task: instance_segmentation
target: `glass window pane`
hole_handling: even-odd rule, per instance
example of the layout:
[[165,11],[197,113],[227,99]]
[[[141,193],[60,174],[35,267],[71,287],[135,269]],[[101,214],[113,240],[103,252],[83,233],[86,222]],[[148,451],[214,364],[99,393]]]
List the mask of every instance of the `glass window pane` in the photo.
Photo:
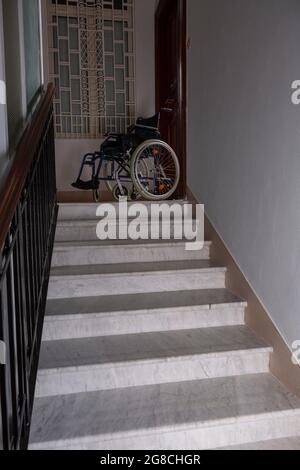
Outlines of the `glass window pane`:
[[79,48],[78,31],[78,30],[74,28],[70,28],[69,34],[70,44],[70,49],[73,50],[78,50]]
[[72,79],[71,81],[72,99],[75,100],[80,100],[80,80],[76,79]]
[[54,81],[55,87],[55,99],[59,99],[59,95],[60,89],[59,79],[57,78],[56,77]]
[[69,20],[69,24],[72,25],[77,25],[78,23],[78,19],[75,17],[70,17]]
[[58,17],[58,33],[60,37],[67,37],[68,35],[68,29],[67,18],[65,17]]
[[129,102],[133,102],[134,100],[134,83],[132,82],[127,82],[126,85],[126,100]]
[[59,67],[58,63],[59,65],[58,54],[56,53],[55,52],[53,58],[54,74],[57,75],[59,74]]
[[125,35],[125,50],[128,54],[129,53],[133,52],[134,47],[133,42],[133,33],[131,32],[126,32]]
[[69,57],[68,42],[67,40],[61,40],[59,41],[59,45],[60,61],[63,62],[67,62],[69,61]]
[[75,116],[80,116],[81,114],[81,108],[80,104],[73,104],[72,107],[72,114]]
[[123,0],[113,0],[114,8],[114,9],[118,10],[122,10],[123,6]]
[[69,67],[67,66],[62,65],[61,67],[60,65],[60,78],[61,86],[64,87],[69,87]]
[[58,47],[58,34],[57,27],[55,26],[53,26],[53,48],[57,49]]
[[124,49],[123,44],[117,44],[119,43],[115,44],[115,61],[116,65],[123,65],[124,63]]
[[106,108],[106,115],[112,117],[116,116],[115,115],[115,106],[111,105],[107,105]]
[[122,69],[116,69],[116,88],[119,90],[124,90],[124,70]]
[[123,22],[121,21],[116,21],[114,22],[115,36],[115,40],[123,40]]
[[104,35],[104,47],[106,52],[113,52],[113,31],[109,30],[105,30]]
[[78,75],[80,74],[80,70],[79,57],[77,54],[71,54],[70,59],[71,74],[74,75]]
[[61,94],[61,107],[62,113],[70,113],[70,93],[66,91],[62,91]]
[[114,82],[112,81],[106,81],[106,100],[109,101],[115,101],[115,91]]
[[124,94],[118,93],[117,92],[116,99],[116,108],[117,114],[125,114],[125,98]]
[[105,59],[105,75],[107,78],[110,77],[114,77],[114,60],[113,56],[106,56]]
[[71,118],[66,116],[63,116],[62,123],[62,132],[65,134],[67,134],[71,133]]

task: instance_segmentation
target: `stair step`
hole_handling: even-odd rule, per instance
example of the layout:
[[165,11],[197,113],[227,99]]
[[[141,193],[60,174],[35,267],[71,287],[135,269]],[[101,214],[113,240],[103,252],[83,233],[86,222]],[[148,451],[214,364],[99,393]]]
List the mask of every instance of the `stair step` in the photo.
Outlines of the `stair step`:
[[30,450],[139,450],[161,450],[165,449],[174,450],[211,449],[270,439],[279,439],[300,435],[300,401],[291,394],[274,378],[269,374],[252,375],[139,387],[135,388],[76,394],[36,399],[31,432]]
[[58,267],[52,269],[48,294],[49,299],[61,298],[82,297],[119,294],[128,294],[184,290],[213,289],[225,288],[225,280],[226,268],[217,266],[206,259],[195,261],[182,261],[143,263],[128,263],[105,265],[74,266]]
[[[95,241],[99,240],[97,233],[97,224],[101,221],[101,217],[91,219],[61,220],[57,223],[55,238],[56,242],[71,241]],[[196,227],[194,219],[187,219],[185,222],[185,227],[183,231],[183,224],[182,219],[177,219],[175,220],[159,222],[159,238],[173,239],[179,237],[180,239],[184,237],[188,239],[194,238],[194,232]],[[110,226],[111,233],[118,237],[119,227],[127,228],[130,220],[122,222],[111,219]],[[139,225],[145,230],[150,240],[151,228],[148,218],[145,218]]]
[[43,333],[43,341],[67,339],[129,334],[198,328],[240,325],[244,324],[244,310],[247,304],[226,289],[170,292],[128,295],[107,296],[83,298],[48,300]]
[[204,378],[267,372],[269,365],[269,355],[272,349],[268,347],[245,326],[210,328],[142,334],[43,342],[41,352],[36,392],[36,396],[45,396],[146,385],[176,381],[197,380]]
[[186,248],[186,241],[164,241],[134,242],[129,240],[122,243],[121,241],[109,242],[63,242],[55,244],[52,261],[52,267],[77,265],[98,264],[110,264],[123,262],[130,263],[139,262],[189,260],[199,259],[208,260],[210,256],[210,252],[211,242],[206,242],[202,250],[194,251],[188,251]]
[[[101,203],[76,203],[74,204],[70,203],[65,204],[60,204],[59,207],[58,221],[66,220],[91,219],[96,217],[97,210]],[[175,202],[182,205],[188,204],[188,201],[179,200],[181,201],[164,201],[163,204],[171,205]],[[119,213],[118,209],[119,203],[117,202],[110,202],[109,204],[114,206],[117,214]],[[157,203],[142,201],[142,204],[148,207],[154,204],[157,205]],[[138,202],[128,202],[128,207],[130,207]]]
[[300,436],[289,437],[281,439],[268,440],[252,443],[244,444],[236,446],[231,446],[219,449],[220,450],[231,450],[235,451],[242,450],[246,450],[253,451],[251,450],[274,451],[289,451],[300,450]]

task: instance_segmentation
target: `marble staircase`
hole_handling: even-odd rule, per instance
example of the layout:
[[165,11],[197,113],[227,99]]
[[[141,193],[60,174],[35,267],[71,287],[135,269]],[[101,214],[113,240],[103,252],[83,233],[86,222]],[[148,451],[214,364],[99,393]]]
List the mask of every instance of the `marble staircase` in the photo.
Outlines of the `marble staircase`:
[[95,238],[96,204],[69,204],[61,205],[50,281],[29,448],[33,450],[64,449],[119,450],[150,449],[213,449],[224,448],[259,449],[300,448],[300,401],[287,390],[269,373],[270,348],[244,324],[246,303],[226,289],[226,267],[212,263],[210,259],[211,243],[206,242],[202,251],[186,251],[184,241],[166,240],[135,242],[128,241],[100,242]]

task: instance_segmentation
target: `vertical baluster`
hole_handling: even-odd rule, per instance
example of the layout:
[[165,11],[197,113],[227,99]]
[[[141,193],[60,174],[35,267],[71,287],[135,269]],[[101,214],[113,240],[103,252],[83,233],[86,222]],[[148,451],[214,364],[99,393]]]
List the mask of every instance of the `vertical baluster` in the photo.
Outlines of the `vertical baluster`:
[[28,350],[30,350],[32,346],[33,336],[33,319],[31,315],[32,307],[32,284],[31,279],[32,265],[29,254],[29,248],[28,215],[28,193],[26,192],[23,209],[22,220],[23,244],[24,268],[25,297],[26,299],[26,320],[27,328],[28,346]]
[[8,247],[7,252],[9,253],[8,258],[8,263],[6,275],[7,303],[7,317],[6,319],[8,332],[7,337],[9,347],[8,354],[8,362],[10,377],[10,385],[9,390],[12,407],[11,427],[12,431],[12,438],[8,445],[13,447],[17,447],[19,436],[19,380],[17,359],[18,361],[17,346],[16,321],[16,304],[14,278],[14,265],[13,260],[14,246],[12,245],[13,239],[13,234],[15,230],[15,217],[14,219],[11,231],[7,240]]
[[[3,449],[9,449],[10,433],[10,417],[11,407],[8,401],[8,388],[9,378],[5,376],[7,376],[7,372],[8,368],[5,364],[0,364],[0,393],[1,415],[1,422],[2,440],[1,444]],[[6,289],[6,283],[4,267],[4,258],[2,252],[0,254],[0,339],[5,342],[6,347],[8,346],[7,337],[7,320],[7,305],[6,298],[7,300]]]

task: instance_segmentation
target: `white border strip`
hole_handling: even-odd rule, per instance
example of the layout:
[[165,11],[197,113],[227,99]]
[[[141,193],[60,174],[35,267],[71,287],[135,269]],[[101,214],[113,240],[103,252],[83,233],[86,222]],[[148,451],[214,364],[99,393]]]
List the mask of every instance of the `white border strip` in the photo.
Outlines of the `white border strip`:
[[6,363],[6,346],[4,342],[2,341],[0,341],[0,363],[1,365],[5,365]]
[[4,81],[2,80],[0,80],[0,105],[6,105],[6,85]]

